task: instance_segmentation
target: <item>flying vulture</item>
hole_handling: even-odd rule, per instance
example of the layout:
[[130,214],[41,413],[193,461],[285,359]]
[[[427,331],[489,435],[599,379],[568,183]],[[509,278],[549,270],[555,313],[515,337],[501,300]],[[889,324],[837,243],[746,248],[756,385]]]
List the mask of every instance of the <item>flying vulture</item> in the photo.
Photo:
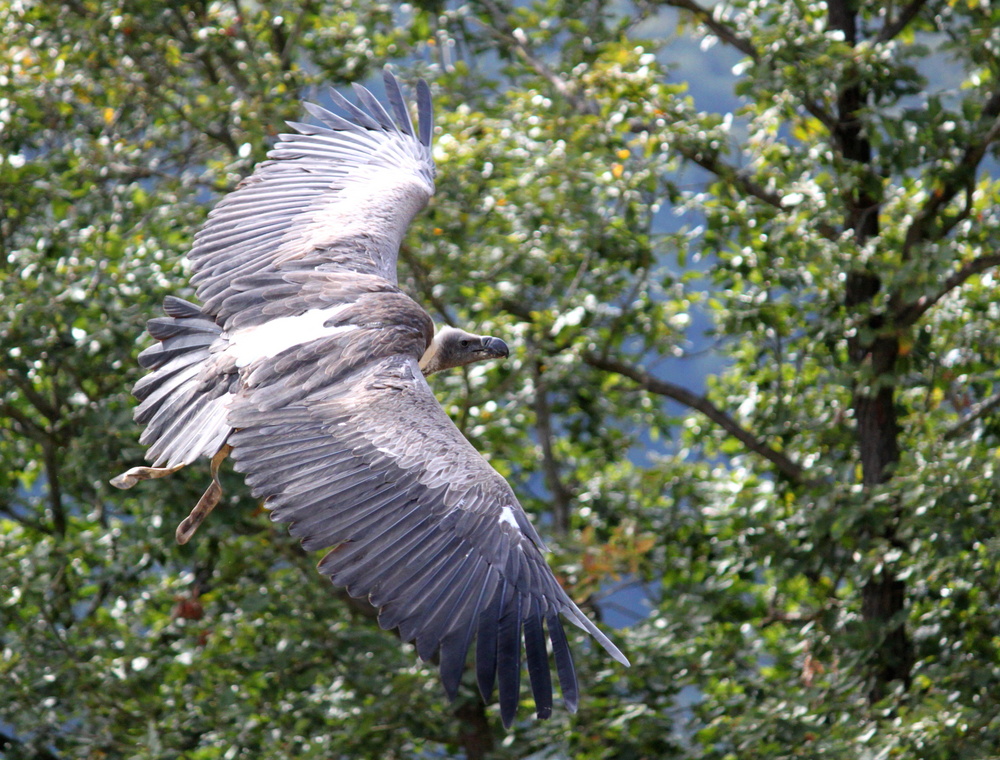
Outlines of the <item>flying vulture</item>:
[[498,682],[501,718],[509,728],[518,707],[523,648],[538,718],[550,716],[553,699],[546,630],[566,707],[575,711],[579,688],[560,615],[591,634],[615,660],[627,665],[627,659],[570,599],[545,562],[543,544],[508,484],[468,442],[439,405],[424,377],[436,371],[509,354],[504,341],[447,327],[436,331],[428,313],[397,287],[397,253],[407,226],[434,193],[431,97],[425,81],[417,87],[418,128],[413,126],[397,80],[386,70],[384,80],[391,115],[366,88],[354,86],[361,108],[333,91],[330,96],[346,117],[307,103],[305,107],[322,125],[295,123],[256,170],[214,208],[189,253],[199,305],[168,296],[164,316],[148,322],[148,333],[158,342],[140,355],[140,364],[151,371],[134,387],[149,467],[135,467],[111,481],[120,488],[167,475],[203,457],[211,459],[212,484],[176,533],[184,544],[221,496],[218,467],[229,454],[256,498],[310,550],[330,549],[317,568],[354,597],[368,597],[385,629],[396,628],[426,662],[437,656],[445,692],[454,700],[473,639],[478,686],[487,702]]

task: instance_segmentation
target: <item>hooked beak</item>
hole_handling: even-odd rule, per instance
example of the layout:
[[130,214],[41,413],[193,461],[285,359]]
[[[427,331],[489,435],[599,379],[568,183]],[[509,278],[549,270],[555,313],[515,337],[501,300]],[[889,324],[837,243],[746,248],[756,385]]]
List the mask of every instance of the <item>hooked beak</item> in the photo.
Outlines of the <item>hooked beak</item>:
[[485,336],[482,341],[483,350],[488,354],[490,358],[507,358],[509,355],[509,349],[506,343],[497,337]]

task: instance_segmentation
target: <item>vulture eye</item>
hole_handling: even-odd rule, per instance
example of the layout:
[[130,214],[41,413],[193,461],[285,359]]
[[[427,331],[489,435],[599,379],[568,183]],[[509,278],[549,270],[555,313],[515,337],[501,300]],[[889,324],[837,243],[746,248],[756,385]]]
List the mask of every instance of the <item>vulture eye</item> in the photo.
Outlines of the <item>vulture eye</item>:
[[468,346],[470,342],[468,339],[462,339],[459,344],[463,347],[468,347]]

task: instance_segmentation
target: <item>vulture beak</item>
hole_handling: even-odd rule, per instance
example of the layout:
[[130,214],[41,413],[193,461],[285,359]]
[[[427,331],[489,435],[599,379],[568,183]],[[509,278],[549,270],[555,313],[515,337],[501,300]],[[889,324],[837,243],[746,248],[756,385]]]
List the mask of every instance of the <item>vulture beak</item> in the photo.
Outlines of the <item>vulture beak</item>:
[[506,343],[502,340],[498,338],[489,336],[485,336],[482,340],[483,349],[489,358],[507,358],[509,355],[509,349]]

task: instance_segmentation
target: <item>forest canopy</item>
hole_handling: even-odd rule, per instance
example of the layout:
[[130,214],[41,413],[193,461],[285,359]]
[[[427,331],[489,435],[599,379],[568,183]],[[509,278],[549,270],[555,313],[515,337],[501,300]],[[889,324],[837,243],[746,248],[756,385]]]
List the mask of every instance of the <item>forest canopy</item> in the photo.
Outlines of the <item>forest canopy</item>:
[[[994,178],[1000,134],[1000,9],[980,0],[778,2],[685,0],[383,3],[372,0],[78,2],[0,2],[0,614],[0,756],[12,758],[531,757],[613,758],[984,757],[1000,755],[1000,546],[998,528],[1000,182]],[[377,624],[372,607],[333,588],[283,527],[272,524],[234,472],[224,471],[225,499],[189,546],[176,546],[172,533],[208,483],[207,462],[150,487],[115,492],[108,479],[143,460],[131,398],[145,321],[159,314],[164,296],[192,297],[184,255],[213,204],[261,162],[288,120],[307,121],[302,99],[328,104],[324,86],[372,85],[387,62],[405,84],[426,78],[435,97],[437,196],[414,224],[401,252],[400,284],[438,321],[505,339],[510,359],[437,377],[432,385],[452,419],[511,483],[552,550],[548,561],[570,595],[609,631],[633,664],[626,670],[572,632],[582,694],[579,712],[534,721],[526,685],[518,721],[508,733],[467,672],[455,703],[448,703],[433,666]]]

